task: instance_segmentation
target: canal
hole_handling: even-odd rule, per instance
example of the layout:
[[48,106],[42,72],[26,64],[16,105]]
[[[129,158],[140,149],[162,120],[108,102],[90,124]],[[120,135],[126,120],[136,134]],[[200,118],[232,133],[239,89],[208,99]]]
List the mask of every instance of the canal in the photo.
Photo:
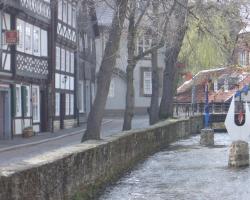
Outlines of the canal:
[[140,164],[122,178],[113,186],[108,187],[104,193],[100,198],[100,200],[221,200],[250,200],[250,168],[248,168],[237,170],[227,168],[228,157],[228,153],[230,141],[228,134],[224,134],[220,133],[215,135],[215,142],[216,146],[212,148],[203,147],[199,146],[199,136],[195,136],[188,139],[177,142],[173,144],[166,150],[158,153],[150,157],[144,162]]

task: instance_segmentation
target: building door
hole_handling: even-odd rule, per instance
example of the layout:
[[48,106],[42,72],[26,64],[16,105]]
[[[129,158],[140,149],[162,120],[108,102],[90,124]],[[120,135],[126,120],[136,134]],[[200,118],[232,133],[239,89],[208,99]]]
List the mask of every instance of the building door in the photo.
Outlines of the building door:
[[65,112],[65,108],[66,110],[65,105],[66,97],[65,93],[61,93],[60,96],[60,129],[64,129]]

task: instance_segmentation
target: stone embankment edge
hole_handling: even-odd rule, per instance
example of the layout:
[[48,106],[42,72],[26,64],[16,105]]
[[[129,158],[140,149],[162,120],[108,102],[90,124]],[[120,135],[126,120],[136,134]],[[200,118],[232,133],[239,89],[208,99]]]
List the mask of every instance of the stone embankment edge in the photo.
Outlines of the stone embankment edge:
[[120,176],[123,172],[127,170],[140,160],[162,148],[167,147],[170,143],[182,138],[189,136],[190,134],[199,132],[203,125],[202,116],[196,116],[189,119],[175,120],[169,120],[158,124],[149,128],[124,132],[107,138],[101,141],[89,141],[85,143],[69,147],[63,151],[58,151],[50,154],[49,158],[43,158],[43,160],[36,163],[35,162],[20,166],[12,167],[11,170],[1,171],[0,182],[0,199],[7,200],[67,200],[77,198],[75,194],[81,194],[80,199],[94,199],[94,195],[102,185],[109,183],[114,178]]

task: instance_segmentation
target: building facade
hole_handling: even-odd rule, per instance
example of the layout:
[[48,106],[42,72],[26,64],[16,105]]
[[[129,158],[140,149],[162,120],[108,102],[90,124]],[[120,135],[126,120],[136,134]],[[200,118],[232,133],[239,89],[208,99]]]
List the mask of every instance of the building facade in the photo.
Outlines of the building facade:
[[[107,101],[106,106],[106,115],[111,116],[115,115],[122,116],[124,112],[126,103],[126,80],[127,54],[127,28],[126,26],[122,32],[119,49],[116,55],[116,65],[113,74],[111,82]],[[135,68],[134,73],[135,102],[135,114],[147,114],[147,109],[150,105],[151,96],[152,92],[152,70],[151,55],[148,55],[143,58],[139,60]],[[97,69],[96,73],[98,73],[105,47],[108,37],[109,30],[112,20],[112,9],[108,6],[103,5],[97,8],[97,16],[100,33],[100,36],[96,42]],[[140,31],[137,37],[136,48],[136,53],[139,54],[144,51],[151,47],[152,35],[148,34],[149,31],[145,28],[143,29],[146,31]],[[158,64],[160,75],[160,86],[162,89],[162,84],[163,70],[165,65],[164,56],[164,48],[158,50]],[[126,21],[125,24],[129,24]]]
[[[94,8],[84,11],[87,13],[80,13],[79,11],[83,5],[82,2],[58,0],[22,0],[18,1],[9,1],[1,5],[0,12],[1,43],[0,66],[0,139],[6,139],[11,138],[16,135],[20,135],[25,127],[32,127],[34,132],[54,131],[75,126],[79,120],[79,106],[83,104],[84,98],[78,98],[78,90],[79,80],[85,80],[84,74],[78,74],[79,68],[84,71],[86,66],[80,66],[79,57],[86,57],[81,50],[81,46],[85,45],[80,36],[78,18],[90,24],[87,28],[89,31],[90,38],[94,41],[97,35],[93,30],[98,30],[94,13]],[[95,42],[92,42],[92,46],[87,48],[94,49],[91,53],[92,57],[89,59],[95,69],[95,53]],[[84,102],[85,107],[91,106],[92,94],[84,89],[82,96],[87,97],[91,99],[88,103]],[[10,44],[8,40],[11,34],[16,34],[16,43]],[[91,76],[92,83],[95,76]]]

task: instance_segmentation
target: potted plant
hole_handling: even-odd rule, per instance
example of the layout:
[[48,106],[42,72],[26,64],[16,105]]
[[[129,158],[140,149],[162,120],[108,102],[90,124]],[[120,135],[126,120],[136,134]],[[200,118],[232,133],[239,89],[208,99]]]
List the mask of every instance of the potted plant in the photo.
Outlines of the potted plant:
[[27,126],[29,127],[25,127],[23,130],[23,133],[22,134],[24,138],[28,138],[33,136],[34,135],[33,131],[33,127],[31,126]]

